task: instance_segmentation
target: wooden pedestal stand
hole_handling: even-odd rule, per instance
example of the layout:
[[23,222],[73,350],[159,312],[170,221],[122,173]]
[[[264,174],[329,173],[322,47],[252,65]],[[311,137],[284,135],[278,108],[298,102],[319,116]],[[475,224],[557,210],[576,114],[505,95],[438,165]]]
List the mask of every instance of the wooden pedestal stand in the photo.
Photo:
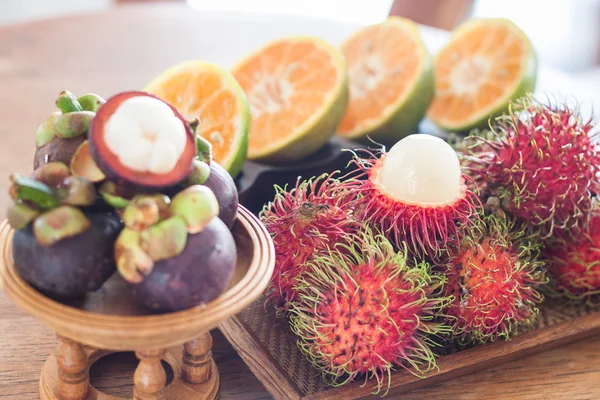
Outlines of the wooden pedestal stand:
[[[0,280],[6,293],[16,304],[56,331],[60,344],[45,362],[40,379],[40,395],[42,400],[115,400],[120,399],[103,393],[90,386],[89,367],[102,357],[115,352],[134,350],[140,362],[135,372],[133,398],[137,400],[198,400],[218,398],[219,374],[211,354],[212,340],[209,331],[228,318],[236,314],[262,294],[272,274],[274,262],[273,245],[265,229],[249,211],[241,207],[233,233],[237,244],[238,260],[236,272],[229,289],[209,304],[174,313],[155,315],[135,303],[125,282],[116,274],[97,292],[91,294],[84,300],[67,304],[57,302],[39,293],[25,282],[15,271],[12,256],[12,230],[5,221],[0,227],[0,248],[2,255],[0,266]],[[168,363],[173,371],[173,381],[167,385],[166,374],[160,361]]]

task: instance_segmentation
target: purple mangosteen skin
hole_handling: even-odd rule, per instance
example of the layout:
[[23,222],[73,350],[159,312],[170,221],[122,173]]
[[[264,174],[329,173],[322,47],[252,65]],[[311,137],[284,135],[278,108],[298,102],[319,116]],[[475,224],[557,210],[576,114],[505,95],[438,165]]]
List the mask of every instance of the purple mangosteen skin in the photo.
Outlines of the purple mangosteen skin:
[[85,213],[91,223],[90,227],[80,235],[64,239],[50,246],[41,246],[34,237],[31,224],[23,230],[15,230],[13,241],[13,257],[16,270],[23,279],[39,291],[56,300],[65,301],[77,299],[82,297],[89,292],[97,290],[111,277],[116,270],[114,259],[114,243],[122,227],[121,219],[114,213],[89,213]]
[[228,172],[221,166],[215,162],[210,162],[211,171],[210,176],[204,185],[211,189],[215,195],[219,204],[220,210],[219,217],[230,230],[232,228],[237,218],[237,213],[239,200],[236,186],[234,181]]
[[134,295],[138,302],[146,307],[159,312],[171,312],[185,309],[209,302],[225,291],[231,280],[236,267],[237,259],[236,245],[233,236],[225,224],[218,218],[215,218],[199,233],[188,236],[185,248],[179,255],[169,259],[156,262],[152,271],[140,284],[131,285]]
[[67,139],[55,137],[49,142],[36,150],[34,158],[34,170],[43,165],[52,162],[61,162],[69,166],[71,165],[71,161],[73,156],[80,145],[86,138],[84,134],[75,138]]

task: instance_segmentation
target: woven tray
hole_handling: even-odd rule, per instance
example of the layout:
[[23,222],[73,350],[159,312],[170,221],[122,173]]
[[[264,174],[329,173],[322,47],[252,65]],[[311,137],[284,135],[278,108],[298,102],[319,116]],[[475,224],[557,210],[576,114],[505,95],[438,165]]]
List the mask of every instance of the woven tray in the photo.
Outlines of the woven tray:
[[[362,380],[336,388],[327,387],[318,372],[296,346],[296,338],[290,330],[285,319],[276,317],[274,311],[269,307],[265,308],[264,299],[259,299],[239,314],[222,324],[219,328],[252,371],[275,399],[349,399],[369,398],[375,387],[372,382],[365,384]],[[493,343],[461,350],[453,348],[441,349],[443,355],[438,358],[439,370],[430,372],[424,379],[418,378],[408,372],[401,370],[392,373],[391,388],[387,396],[402,393],[463,375],[547,349],[600,333],[600,309],[547,301],[541,307],[539,316],[527,332],[522,332],[509,341],[500,340]]]

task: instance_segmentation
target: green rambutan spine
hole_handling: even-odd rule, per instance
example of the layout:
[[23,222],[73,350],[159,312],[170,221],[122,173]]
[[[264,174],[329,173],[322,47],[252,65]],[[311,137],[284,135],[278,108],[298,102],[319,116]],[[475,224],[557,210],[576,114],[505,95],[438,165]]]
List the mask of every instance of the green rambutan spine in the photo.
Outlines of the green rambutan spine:
[[549,241],[546,248],[545,255],[548,261],[548,273],[551,279],[550,284],[546,289],[546,293],[549,297],[566,300],[592,307],[600,306],[600,210],[596,199],[594,211],[591,215],[589,221],[581,235],[567,238],[558,237]]

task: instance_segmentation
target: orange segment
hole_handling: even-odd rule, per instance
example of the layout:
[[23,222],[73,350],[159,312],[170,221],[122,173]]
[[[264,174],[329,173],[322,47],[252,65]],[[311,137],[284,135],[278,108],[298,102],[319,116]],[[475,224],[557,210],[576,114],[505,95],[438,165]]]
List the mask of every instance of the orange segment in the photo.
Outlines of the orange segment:
[[443,48],[436,57],[435,64],[436,90],[434,99],[428,112],[428,117],[440,126],[450,130],[457,130],[473,127],[497,112],[506,106],[509,100],[522,95],[525,90],[532,90],[535,83],[535,68],[531,76],[531,63],[535,64],[535,57],[528,39],[512,22],[502,19],[471,20],[457,29],[448,45]]
[[245,96],[241,88],[230,73],[211,63],[200,61],[190,61],[177,65],[166,71],[146,86],[145,90],[158,96],[174,106],[190,121],[197,117],[201,120],[196,133],[212,142],[213,150],[213,158],[234,176],[238,174],[245,159],[247,151],[247,136],[249,112]]
[[[348,109],[338,129],[338,135],[354,138],[359,138],[369,134],[369,136],[389,136],[390,129],[396,138],[406,135],[416,128],[414,121],[422,119],[431,96],[431,89],[427,90],[423,84],[431,85],[430,58],[419,35],[416,24],[406,19],[393,17],[382,23],[366,27],[358,31],[341,45],[341,49],[347,63],[350,91],[350,99]],[[411,112],[416,114],[411,120],[411,124],[394,124],[394,119],[400,112],[404,112],[407,100],[415,90],[424,91],[427,105]]]
[[[251,113],[249,152],[249,158],[254,159],[301,158],[323,145],[332,134],[335,127],[331,127],[329,132],[320,132],[317,139],[314,130],[319,127],[330,111],[338,106],[346,86],[345,66],[341,54],[332,46],[317,38],[307,37],[288,37],[270,43],[249,56],[231,71],[247,96]],[[293,145],[304,136],[308,137],[303,146],[293,149]]]

